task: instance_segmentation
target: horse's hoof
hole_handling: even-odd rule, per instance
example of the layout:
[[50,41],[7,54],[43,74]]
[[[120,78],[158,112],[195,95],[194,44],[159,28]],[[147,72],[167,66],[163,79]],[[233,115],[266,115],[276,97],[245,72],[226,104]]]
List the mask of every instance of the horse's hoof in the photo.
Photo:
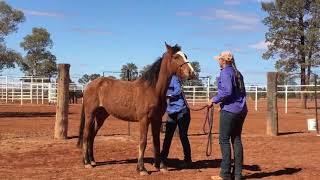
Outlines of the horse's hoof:
[[160,163],[159,165],[153,164],[153,166],[157,169],[155,170],[160,171]]
[[141,171],[139,172],[140,176],[148,176],[149,175],[148,171]]
[[169,172],[168,171],[168,169],[166,168],[160,168],[160,172],[165,173]]
[[85,165],[85,169],[92,169],[94,167],[90,164],[85,164],[84,167]]
[[92,166],[96,166],[96,162],[95,161],[91,161],[90,163]]

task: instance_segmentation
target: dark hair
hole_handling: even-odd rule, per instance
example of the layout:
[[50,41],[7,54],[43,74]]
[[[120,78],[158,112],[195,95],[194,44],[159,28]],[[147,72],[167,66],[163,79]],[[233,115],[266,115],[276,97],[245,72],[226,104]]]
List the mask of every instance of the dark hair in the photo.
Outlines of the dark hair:
[[236,77],[236,85],[237,89],[241,91],[241,92],[245,92],[245,87],[242,74],[238,70],[235,63],[234,59],[232,59],[232,66],[234,69]]
[[158,79],[160,71],[161,65],[161,63],[163,59],[162,57],[160,58],[159,58],[144,72],[141,77],[143,80],[147,81],[149,85],[155,85]]

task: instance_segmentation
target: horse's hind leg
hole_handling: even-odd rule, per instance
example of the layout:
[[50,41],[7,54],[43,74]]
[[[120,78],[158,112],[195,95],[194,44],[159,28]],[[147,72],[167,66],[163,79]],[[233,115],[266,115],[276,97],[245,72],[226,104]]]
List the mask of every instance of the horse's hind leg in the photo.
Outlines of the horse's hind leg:
[[92,168],[92,165],[90,164],[89,153],[88,155],[89,149],[88,150],[89,144],[89,140],[92,133],[92,125],[94,124],[93,113],[89,111],[86,110],[86,118],[85,116],[86,121],[83,134],[83,148],[82,152],[83,154],[83,159],[85,167],[86,168]]
[[95,119],[94,123],[91,128],[92,128],[91,132],[92,132],[88,143],[89,147],[88,148],[89,152],[88,152],[90,163],[93,166],[97,165],[96,164],[94,157],[94,141],[96,134],[97,136],[98,131],[102,126],[105,120],[109,115],[105,110],[105,109],[101,107],[97,109],[95,113]]

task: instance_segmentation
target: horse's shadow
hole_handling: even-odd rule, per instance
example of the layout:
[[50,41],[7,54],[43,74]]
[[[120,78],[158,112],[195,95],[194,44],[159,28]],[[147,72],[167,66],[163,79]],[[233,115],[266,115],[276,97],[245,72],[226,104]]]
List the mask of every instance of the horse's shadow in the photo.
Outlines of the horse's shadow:
[[21,118],[26,117],[54,117],[56,114],[56,112],[0,112],[0,117],[23,117]]
[[[193,162],[190,166],[186,167],[182,167],[183,161],[184,160],[174,159],[168,159],[167,165],[169,169],[169,171],[179,171],[183,169],[203,169],[214,168],[218,168],[220,167],[221,159],[209,160],[201,160]],[[254,172],[255,173],[247,175],[243,178],[248,179],[260,179],[262,178],[275,176],[290,175],[300,172],[303,168],[286,168],[279,170],[278,170],[271,172],[263,172],[259,165],[243,165],[243,169]],[[135,164],[139,161],[138,160],[137,158],[133,159],[121,160],[116,160],[101,162],[97,162],[97,166],[101,166],[119,164]],[[154,160],[153,158],[144,158],[144,162],[146,163],[153,164]]]
[[296,134],[300,134],[304,132],[300,131],[295,131],[293,132],[281,132],[277,134],[280,136],[282,136]]
[[[220,167],[221,159],[209,160],[201,160],[192,162],[192,164],[188,166],[185,166],[183,160],[175,159],[168,159],[167,163],[166,163],[169,169],[169,171],[178,171],[184,169],[203,169],[214,168],[218,168]],[[133,159],[121,160],[116,160],[101,162],[97,162],[97,165],[95,166],[101,166],[119,164],[135,164],[139,161],[138,160],[137,158]],[[243,168],[252,171],[261,171],[261,168],[257,165],[244,165]],[[153,164],[154,163],[154,159],[152,158],[144,158],[144,162],[149,164]]]
[[[170,171],[174,171],[184,169],[198,169],[215,168],[219,167],[221,162],[221,159],[213,160],[201,160],[193,162],[190,167],[182,167],[182,165],[184,161],[183,160],[175,159],[168,159],[167,165],[170,169]],[[96,166],[101,166],[119,164],[135,164],[139,161],[138,160],[137,158],[133,159],[121,160],[116,160],[101,162],[97,162]],[[154,159],[152,158],[144,158],[144,163],[152,164],[154,163]]]
[[[98,167],[99,166],[111,165],[120,164],[135,164],[139,161],[138,160],[136,157],[135,159],[119,160],[106,161],[102,162],[96,162],[96,166]],[[152,159],[154,158],[144,158],[144,163],[147,163],[152,164],[154,160]]]

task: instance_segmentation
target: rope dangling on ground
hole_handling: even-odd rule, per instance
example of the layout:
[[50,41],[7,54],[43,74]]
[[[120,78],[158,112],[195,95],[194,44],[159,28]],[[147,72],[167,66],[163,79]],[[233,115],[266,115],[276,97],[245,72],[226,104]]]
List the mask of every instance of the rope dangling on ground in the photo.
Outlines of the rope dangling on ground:
[[[195,111],[200,111],[206,108],[207,108],[205,122],[204,120],[203,129],[204,134],[208,135],[207,145],[206,150],[206,156],[211,156],[212,152],[212,137],[213,119],[214,110],[213,105],[210,109],[208,106],[209,105],[206,105],[202,107],[197,109],[189,108],[190,110]],[[206,128],[207,126],[208,124],[208,128]],[[207,129],[209,130],[206,130]]]
[[[208,135],[207,145],[206,150],[206,157],[211,156],[212,152],[212,136],[213,120],[214,109],[212,106],[211,108],[207,108],[206,117],[203,127],[203,132]],[[206,126],[208,123],[208,131],[206,131]]]

